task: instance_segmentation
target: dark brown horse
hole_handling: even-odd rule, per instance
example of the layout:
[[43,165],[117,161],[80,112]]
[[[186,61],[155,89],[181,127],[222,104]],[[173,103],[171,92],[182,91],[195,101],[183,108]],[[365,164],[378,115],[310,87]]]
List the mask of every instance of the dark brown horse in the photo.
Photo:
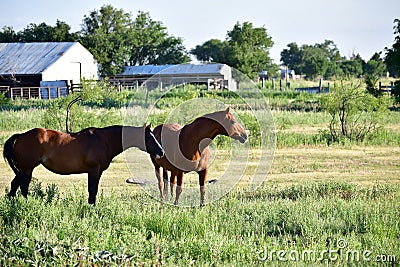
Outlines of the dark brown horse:
[[99,181],[103,171],[108,168],[113,158],[128,148],[132,147],[136,147],[143,151],[148,152],[152,157],[156,158],[164,156],[164,150],[154,136],[149,126],[140,127],[122,126],[112,126],[104,128],[89,128],[76,133],[67,133],[41,128],[36,128],[20,134],[16,134],[12,136],[5,142],[3,154],[14,172],[15,176],[11,183],[11,188],[9,194],[10,197],[15,196],[18,188],[20,188],[22,195],[26,197],[34,168],[41,164],[49,170],[55,173],[65,175],[69,174],[88,173],[88,189],[89,195],[88,202],[95,205]]
[[[165,157],[157,159],[153,155],[151,158],[155,168],[161,199],[164,199],[164,193],[167,188],[168,179],[167,175],[167,171],[171,171],[171,195],[175,182],[175,176],[177,179],[176,196],[174,204],[178,205],[179,197],[182,191],[182,186],[184,173],[192,171],[197,172],[199,176],[200,192],[200,205],[205,205],[205,186],[208,170],[208,163],[210,158],[209,145],[217,135],[223,135],[228,136],[243,143],[247,141],[247,135],[245,130],[236,120],[228,107],[228,109],[204,115],[196,119],[191,123],[182,127],[180,124],[161,124],[154,128],[153,133],[162,145],[165,151]],[[163,167],[163,178],[161,177],[160,168]]]

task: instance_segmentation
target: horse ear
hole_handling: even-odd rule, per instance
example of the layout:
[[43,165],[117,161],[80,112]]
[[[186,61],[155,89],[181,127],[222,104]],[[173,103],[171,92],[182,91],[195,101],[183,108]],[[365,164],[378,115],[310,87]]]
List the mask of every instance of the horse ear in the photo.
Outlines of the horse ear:
[[149,123],[146,127],[146,123],[144,126],[148,129],[151,129],[151,123]]
[[231,107],[229,105],[228,107],[225,111],[227,112],[225,113],[230,113],[231,109]]

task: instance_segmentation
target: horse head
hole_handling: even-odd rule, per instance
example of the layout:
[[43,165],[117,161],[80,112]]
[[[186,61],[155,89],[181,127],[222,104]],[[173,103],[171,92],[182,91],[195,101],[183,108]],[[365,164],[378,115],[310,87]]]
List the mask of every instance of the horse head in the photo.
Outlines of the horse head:
[[163,157],[165,153],[164,150],[156,138],[151,130],[151,124],[147,125],[144,125],[145,137],[145,142],[146,152],[153,156],[157,158],[159,158]]
[[237,121],[231,111],[230,107],[229,106],[226,110],[214,113],[217,115],[213,118],[223,127],[222,131],[224,135],[228,136],[235,140],[239,140],[241,143],[245,143],[247,141],[248,137],[245,128],[239,123]]

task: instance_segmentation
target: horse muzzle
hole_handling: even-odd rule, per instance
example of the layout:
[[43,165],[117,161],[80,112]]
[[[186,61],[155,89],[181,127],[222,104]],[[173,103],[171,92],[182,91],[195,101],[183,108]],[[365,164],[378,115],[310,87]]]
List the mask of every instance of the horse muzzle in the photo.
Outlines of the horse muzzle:
[[240,143],[246,143],[248,141],[248,137],[246,133],[244,133],[238,134],[236,133],[231,136],[232,139],[240,141]]
[[158,159],[159,159],[165,156],[165,152],[163,150],[161,151],[159,152],[161,153],[156,153],[155,158]]

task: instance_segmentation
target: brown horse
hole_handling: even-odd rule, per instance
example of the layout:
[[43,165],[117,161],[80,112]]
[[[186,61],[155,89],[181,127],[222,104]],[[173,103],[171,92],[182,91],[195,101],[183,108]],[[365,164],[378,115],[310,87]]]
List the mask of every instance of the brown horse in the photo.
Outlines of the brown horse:
[[[204,115],[196,119],[191,123],[182,127],[180,124],[161,124],[154,128],[153,133],[162,145],[165,151],[165,157],[157,159],[151,155],[151,159],[154,165],[158,183],[161,199],[164,200],[164,191],[168,189],[166,186],[168,182],[167,171],[171,171],[171,195],[175,182],[175,178],[177,178],[176,196],[174,204],[178,205],[179,197],[182,191],[182,186],[184,173],[192,171],[198,172],[200,188],[200,204],[202,207],[205,203],[205,185],[208,172],[208,163],[210,158],[209,145],[217,135],[223,135],[228,136],[243,143],[247,141],[247,135],[245,130],[236,120],[228,107],[228,109]],[[163,178],[161,178],[160,167],[163,168]],[[163,179],[165,180],[165,188]]]
[[11,197],[15,196],[18,188],[20,188],[22,195],[26,197],[34,168],[41,164],[49,170],[55,173],[65,175],[69,174],[88,173],[88,188],[89,196],[88,200],[89,204],[95,204],[99,181],[103,171],[108,168],[113,158],[128,148],[132,147],[136,147],[156,158],[164,156],[164,150],[154,136],[149,126],[140,127],[122,126],[112,126],[104,128],[88,128],[76,133],[67,133],[41,128],[36,128],[20,134],[16,134],[12,136],[5,142],[3,154],[14,172],[15,176],[11,183],[11,188],[8,195]]

